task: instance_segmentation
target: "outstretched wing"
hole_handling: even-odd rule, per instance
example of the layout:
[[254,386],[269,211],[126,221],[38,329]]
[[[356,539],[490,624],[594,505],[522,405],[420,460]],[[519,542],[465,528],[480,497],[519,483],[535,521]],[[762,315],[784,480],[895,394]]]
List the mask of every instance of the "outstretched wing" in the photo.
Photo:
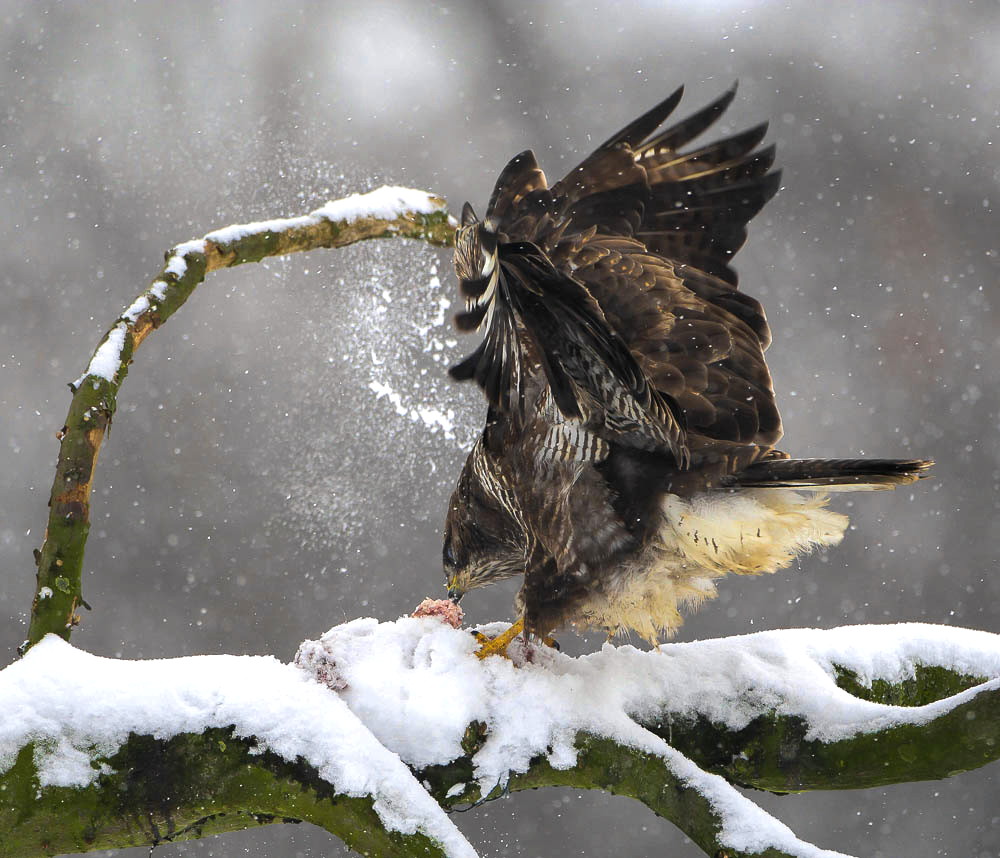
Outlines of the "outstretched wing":
[[[737,290],[737,276],[728,263],[746,239],[746,224],[778,189],[779,175],[771,171],[774,147],[759,148],[766,124],[688,152],[683,149],[717,120],[734,97],[735,88],[689,118],[657,132],[681,100],[681,89],[613,136],[550,189],[531,152],[519,154],[502,172],[480,230],[487,245],[495,235],[496,267],[508,282],[507,289],[465,290],[471,299],[465,327],[487,322],[487,341],[499,342],[492,326],[505,326],[514,333],[504,339],[504,347],[526,353],[524,337],[535,338],[508,288],[512,279],[524,285],[523,248],[532,244],[556,272],[597,308],[588,312],[601,341],[622,343],[634,363],[609,375],[629,393],[657,405],[646,417],[662,421],[660,432],[675,452],[706,443],[753,444],[769,450],[782,433],[764,352],[771,338],[761,304]],[[491,378],[481,347],[474,374],[466,361],[458,376]],[[530,292],[543,304],[559,290],[546,286]],[[545,365],[546,376],[555,394],[560,372]],[[492,366],[515,366],[510,354]],[[568,417],[567,397],[555,399]],[[590,353],[594,361],[605,360],[599,349]],[[506,302],[505,309],[490,310],[493,304]],[[572,389],[579,391],[580,381],[572,376]]]

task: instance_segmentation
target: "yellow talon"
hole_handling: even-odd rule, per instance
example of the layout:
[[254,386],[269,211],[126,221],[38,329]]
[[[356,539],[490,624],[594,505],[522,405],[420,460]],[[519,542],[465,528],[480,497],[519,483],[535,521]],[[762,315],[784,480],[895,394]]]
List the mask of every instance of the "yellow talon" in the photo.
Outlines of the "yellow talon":
[[524,621],[522,617],[494,639],[486,639],[484,635],[477,633],[477,637],[483,642],[476,653],[478,658],[484,659],[492,655],[500,655],[506,657],[506,649],[513,639],[524,630]]

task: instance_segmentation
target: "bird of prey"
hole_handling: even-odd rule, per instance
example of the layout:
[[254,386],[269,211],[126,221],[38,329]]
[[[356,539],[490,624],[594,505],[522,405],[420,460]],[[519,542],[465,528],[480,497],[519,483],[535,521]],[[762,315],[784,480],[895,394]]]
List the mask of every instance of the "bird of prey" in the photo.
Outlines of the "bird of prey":
[[450,372],[456,380],[475,380],[489,401],[486,425],[466,461],[448,510],[442,558],[452,600],[471,589],[523,574],[516,605],[521,618],[504,640],[521,630],[541,637],[563,626],[636,633],[654,644],[681,625],[680,611],[715,595],[717,579],[727,573],[758,574],[780,570],[806,551],[840,542],[848,518],[826,508],[830,490],[883,489],[913,483],[931,466],[930,460],[794,459],[775,448],[783,432],[764,353],[772,338],[761,304],[738,288],[731,258],[745,242],[748,222],[779,189],[773,146],[761,147],[767,123],[707,145],[688,146],[721,116],[735,95],[735,87],[687,119],[659,130],[681,100],[682,88],[614,135],[551,188],[530,149],[512,158],[498,179],[482,221],[466,202],[456,237],[454,264],[467,309],[455,317],[460,331],[483,330],[482,344]]

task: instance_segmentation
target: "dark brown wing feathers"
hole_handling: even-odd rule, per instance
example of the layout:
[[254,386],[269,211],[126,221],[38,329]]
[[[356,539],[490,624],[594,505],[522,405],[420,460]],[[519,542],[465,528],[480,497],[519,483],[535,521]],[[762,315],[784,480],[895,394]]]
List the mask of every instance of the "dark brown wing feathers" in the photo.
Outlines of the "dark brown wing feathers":
[[526,243],[500,247],[505,292],[526,332],[530,335],[555,400],[564,416],[583,420],[602,436],[636,448],[672,453],[679,461],[686,461],[687,453],[683,430],[666,400],[649,382],[626,342],[609,322],[599,302],[583,285],[558,270],[534,245]]
[[683,84],[661,102],[642,115],[606,140],[596,151],[607,149],[622,143],[634,148],[653,133],[672,113],[680,103],[684,92]]
[[[483,223],[499,235],[501,268],[510,283],[495,293],[500,301],[521,295],[521,303],[491,317],[505,332],[457,367],[456,377],[476,377],[494,405],[512,400],[499,394],[514,361],[500,354],[529,329],[540,343],[545,374],[566,417],[578,417],[580,389],[589,385],[587,363],[610,360],[619,344],[631,359],[631,367],[619,358],[611,377],[636,401],[665,408],[660,434],[676,448],[722,442],[757,445],[763,455],[781,437],[781,425],[763,352],[771,340],[764,312],[757,301],[739,291],[730,260],[746,240],[746,224],[778,189],[781,176],[773,171],[774,147],[758,148],[768,128],[762,124],[716,142],[680,151],[717,121],[735,96],[735,86],[706,107],[657,133],[681,100],[682,88],[614,135],[549,190],[532,153],[521,153],[502,171]],[[591,338],[576,360],[553,352],[570,348],[568,341],[553,345],[572,305],[572,289],[584,303],[591,297],[598,311],[586,310],[583,339]],[[547,271],[540,289],[526,289],[540,271],[522,250],[525,242],[535,245],[557,276]],[[473,327],[484,319],[482,307],[462,322]],[[489,367],[489,361],[502,361],[503,373]],[[561,295],[546,309],[546,295]]]
[[542,191],[547,195],[548,188],[545,176],[539,167],[533,152],[526,149],[513,158],[505,167],[498,178],[487,211],[487,220],[490,224],[511,225],[518,217],[539,216],[532,205],[525,205],[526,200],[533,192]]

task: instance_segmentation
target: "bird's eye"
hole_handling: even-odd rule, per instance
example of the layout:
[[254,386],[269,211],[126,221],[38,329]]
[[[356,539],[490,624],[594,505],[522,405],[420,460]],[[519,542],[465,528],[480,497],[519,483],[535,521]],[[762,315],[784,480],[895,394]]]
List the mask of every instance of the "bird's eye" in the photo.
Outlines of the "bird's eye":
[[445,539],[443,550],[443,560],[445,565],[453,567],[458,565],[453,549],[451,536],[450,536]]

